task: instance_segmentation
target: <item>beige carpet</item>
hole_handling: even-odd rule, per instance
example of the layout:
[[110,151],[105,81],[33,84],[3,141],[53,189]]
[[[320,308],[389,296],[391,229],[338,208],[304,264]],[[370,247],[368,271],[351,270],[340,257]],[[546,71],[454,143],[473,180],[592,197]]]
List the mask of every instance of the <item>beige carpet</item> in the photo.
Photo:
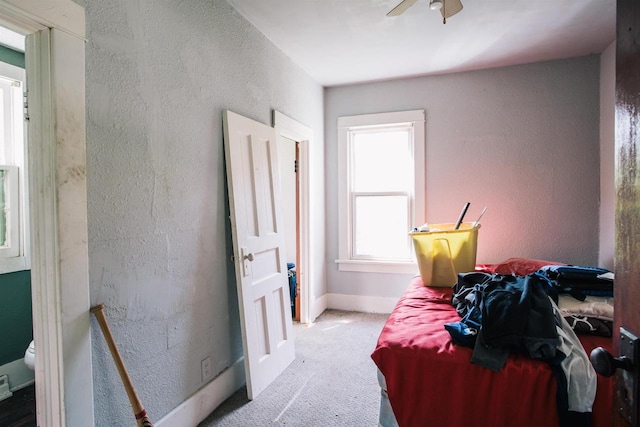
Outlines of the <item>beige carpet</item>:
[[380,394],[376,376],[376,367],[370,357],[380,332],[388,315],[327,310],[310,326],[294,324],[296,359],[274,383],[252,401],[248,401],[245,386],[226,401],[201,423],[198,427],[225,426],[325,426],[374,427],[378,425],[378,414]]

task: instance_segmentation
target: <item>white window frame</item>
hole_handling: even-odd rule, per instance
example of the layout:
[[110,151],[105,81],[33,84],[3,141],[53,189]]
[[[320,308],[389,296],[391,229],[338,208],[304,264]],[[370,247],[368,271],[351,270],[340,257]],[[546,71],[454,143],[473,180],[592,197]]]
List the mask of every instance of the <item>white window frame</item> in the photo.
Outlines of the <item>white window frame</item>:
[[336,262],[340,271],[414,274],[417,270],[417,264],[414,257],[412,261],[387,261],[360,259],[355,259],[352,255],[353,218],[352,193],[350,188],[349,167],[351,163],[349,148],[350,132],[357,129],[394,125],[410,125],[413,131],[414,186],[410,203],[410,223],[421,224],[425,222],[426,162],[425,151],[425,110],[411,110],[405,111],[338,117],[338,181],[339,245],[339,258]]
[[19,195],[18,174],[18,167],[11,165],[0,165],[0,171],[4,172],[4,198],[6,226],[5,230],[6,238],[6,243],[4,246],[0,240],[0,270],[2,272],[4,261],[20,256],[20,226],[19,215],[20,211],[19,206],[20,199]]
[[26,182],[27,174],[25,132],[23,113],[23,92],[25,85],[25,70],[21,68],[0,61],[0,79],[5,82],[14,86],[10,100],[6,100],[2,113],[8,116],[10,125],[4,128],[4,141],[10,141],[8,146],[1,148],[4,150],[1,168],[8,173],[8,179],[5,185],[5,202],[7,206],[7,246],[0,248],[0,274],[26,270],[31,269],[29,243],[28,208],[28,186]]

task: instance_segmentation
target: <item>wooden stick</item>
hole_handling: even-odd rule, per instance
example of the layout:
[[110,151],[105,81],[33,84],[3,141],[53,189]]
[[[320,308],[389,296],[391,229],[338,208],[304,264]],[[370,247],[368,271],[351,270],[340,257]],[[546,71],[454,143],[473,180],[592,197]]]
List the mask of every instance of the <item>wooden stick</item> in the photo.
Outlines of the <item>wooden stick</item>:
[[138,427],[153,427],[153,424],[148,417],[144,408],[136,392],[130,377],[127,371],[120,353],[117,347],[108,324],[104,311],[104,305],[100,304],[92,307],[90,311],[94,314],[97,320],[121,378],[135,416]]

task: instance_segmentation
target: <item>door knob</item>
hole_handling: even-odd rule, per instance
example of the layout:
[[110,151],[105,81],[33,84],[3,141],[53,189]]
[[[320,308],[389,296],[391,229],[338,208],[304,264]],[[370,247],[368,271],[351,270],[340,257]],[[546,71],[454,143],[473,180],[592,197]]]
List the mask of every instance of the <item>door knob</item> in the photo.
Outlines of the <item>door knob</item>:
[[637,403],[640,396],[639,388],[640,382],[640,371],[639,367],[640,357],[640,339],[624,327],[620,327],[619,347],[620,357],[615,358],[605,349],[601,347],[596,348],[591,352],[590,357],[591,362],[595,370],[600,374],[604,376],[610,377],[619,369],[617,376],[617,381],[614,381],[615,390],[615,396],[614,401],[617,406],[619,415],[633,426],[638,426],[639,417],[638,410],[640,407]]
[[616,358],[603,347],[596,347],[590,354],[590,360],[596,372],[606,377],[609,377],[613,375],[617,369],[621,369],[629,371],[633,371],[633,361],[628,357],[624,355]]
[[255,260],[254,259],[254,257],[252,253],[250,253],[246,255],[245,254],[243,258],[246,260],[251,261]]

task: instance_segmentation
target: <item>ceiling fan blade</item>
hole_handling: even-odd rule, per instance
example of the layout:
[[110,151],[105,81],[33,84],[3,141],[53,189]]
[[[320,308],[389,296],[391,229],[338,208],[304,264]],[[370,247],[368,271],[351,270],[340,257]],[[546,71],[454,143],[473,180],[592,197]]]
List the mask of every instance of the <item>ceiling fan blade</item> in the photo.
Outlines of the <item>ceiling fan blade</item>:
[[417,0],[403,0],[386,15],[387,16],[397,16],[401,14],[414,4]]
[[463,7],[461,0],[443,0],[443,6],[440,10],[441,14],[445,20],[461,11]]

